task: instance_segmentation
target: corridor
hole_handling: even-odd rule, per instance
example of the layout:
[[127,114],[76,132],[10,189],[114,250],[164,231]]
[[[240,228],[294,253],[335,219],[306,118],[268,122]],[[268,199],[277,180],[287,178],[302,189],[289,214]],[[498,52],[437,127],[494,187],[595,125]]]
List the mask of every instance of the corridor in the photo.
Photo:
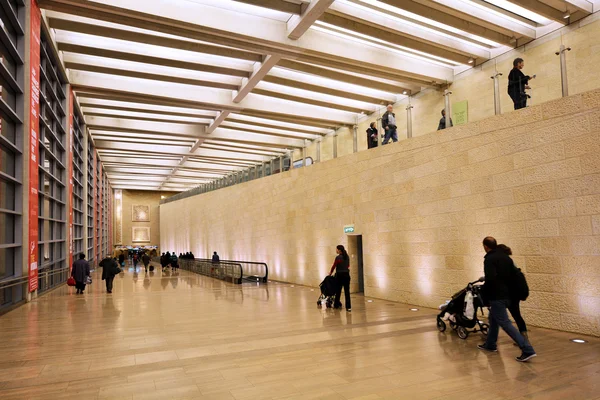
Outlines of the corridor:
[[600,340],[588,337],[589,343],[577,344],[568,341],[574,334],[538,329],[530,333],[540,357],[525,365],[513,361],[518,352],[502,333],[499,354],[485,354],[476,349],[480,337],[474,334],[464,342],[452,332],[438,333],[435,324],[436,310],[410,310],[410,306],[355,296],[352,313],[316,308],[319,290],[280,283],[235,285],[184,271],[146,274],[129,269],[116,278],[113,295],[105,294],[99,271],[94,272],[94,281],[83,296],[76,296],[74,288],[65,286],[0,317],[0,399],[17,399],[249,399],[358,399],[367,400],[390,399],[600,399]]

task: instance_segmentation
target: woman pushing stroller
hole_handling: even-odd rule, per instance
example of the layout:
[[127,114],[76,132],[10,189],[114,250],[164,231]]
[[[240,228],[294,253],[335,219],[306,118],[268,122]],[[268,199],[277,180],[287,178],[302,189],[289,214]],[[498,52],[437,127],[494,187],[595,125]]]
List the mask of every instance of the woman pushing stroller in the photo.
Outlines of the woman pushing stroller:
[[347,312],[351,312],[350,283],[350,263],[349,256],[343,245],[338,245],[336,248],[337,255],[330,271],[330,276],[335,272],[335,277],[338,283],[338,287],[334,303],[334,308],[338,309],[342,309],[341,296],[342,287],[344,289],[345,299],[345,304]]

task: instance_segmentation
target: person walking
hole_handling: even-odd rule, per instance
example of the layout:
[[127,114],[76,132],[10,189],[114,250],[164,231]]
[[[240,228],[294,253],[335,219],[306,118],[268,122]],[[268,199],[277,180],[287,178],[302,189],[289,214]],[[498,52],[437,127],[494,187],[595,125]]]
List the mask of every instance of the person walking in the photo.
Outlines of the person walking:
[[[442,130],[446,129],[446,117],[445,119],[446,114],[445,109],[442,109],[441,113],[442,117],[439,122],[437,130]],[[450,119],[450,127],[454,126],[453,125],[453,122],[451,118]]]
[[211,260],[213,265],[211,269],[211,275],[214,275],[217,268],[216,268],[220,262],[220,258],[216,251],[214,251],[212,256],[212,260]]
[[385,134],[384,139],[382,143],[384,145],[388,144],[390,137],[393,142],[398,142],[397,127],[396,119],[395,114],[393,111],[393,107],[390,103],[387,107],[387,110],[382,117],[382,125],[384,128]]
[[178,257],[176,253],[174,252],[173,252],[170,259],[170,262],[172,270],[175,271],[179,268],[178,261]]
[[138,260],[138,255],[136,252],[133,256],[133,258],[134,272],[137,268]]
[[76,294],[83,294],[87,283],[87,280],[90,275],[90,268],[89,263],[85,260],[85,256],[84,252],[79,254],[79,259],[73,263],[71,272],[71,276],[75,279],[76,284],[75,286],[77,290]]
[[122,252],[119,256],[118,261],[120,267],[124,267],[125,265],[125,256]]
[[513,101],[515,110],[521,109],[527,107],[527,100],[530,96],[526,93],[525,89],[530,89],[529,83],[530,79],[535,79],[536,75],[530,76],[525,75],[522,71],[524,64],[524,60],[521,58],[516,58],[513,62],[513,68],[510,72],[508,78],[508,93]]
[[335,297],[334,308],[338,309],[342,309],[341,296],[341,292],[344,288],[346,310],[351,313],[350,283],[350,261],[349,256],[343,245],[338,245],[336,248],[337,255],[335,259],[329,275],[332,276],[335,270],[335,277],[338,284],[338,290]]
[[106,285],[107,293],[112,293],[114,277],[119,273],[120,273],[120,269],[118,264],[116,260],[111,257],[106,257],[101,261],[99,265],[103,268],[102,276],[102,280],[106,280]]
[[378,147],[378,131],[376,128],[376,122],[371,122],[369,128],[366,130],[367,134],[367,141],[368,149]]
[[[513,290],[511,294],[510,304],[508,310],[513,318],[516,324],[519,331],[524,338],[529,341],[527,326],[521,314],[520,307],[520,300]],[[512,252],[511,248],[504,244],[498,244],[498,249],[510,257],[512,256]],[[516,341],[514,345],[518,345]]]
[[492,237],[486,237],[483,241],[483,246],[486,253],[484,260],[484,266],[485,282],[483,292],[489,301],[490,306],[489,317],[490,324],[486,342],[477,346],[479,349],[490,352],[497,352],[497,342],[499,331],[500,327],[517,343],[523,353],[515,359],[520,362],[526,362],[537,355],[530,343],[517,330],[512,324],[508,317],[507,309],[511,306],[511,289],[515,266],[512,260],[509,256],[499,249],[496,239]]
[[145,269],[145,272],[148,272],[148,267],[150,263],[151,260],[149,256],[145,251],[144,254],[142,256],[142,261],[144,265]]

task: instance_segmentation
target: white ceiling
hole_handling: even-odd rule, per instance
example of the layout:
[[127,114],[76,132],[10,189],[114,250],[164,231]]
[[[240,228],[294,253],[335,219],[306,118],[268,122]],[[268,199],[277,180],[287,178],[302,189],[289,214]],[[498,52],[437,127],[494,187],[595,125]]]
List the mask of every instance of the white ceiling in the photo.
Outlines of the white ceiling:
[[362,114],[373,113],[379,107],[429,87],[438,87],[452,81],[455,74],[595,11],[597,0],[166,0],[39,0],[66,68],[76,96],[113,188],[182,191],[282,155],[342,126],[352,126]]

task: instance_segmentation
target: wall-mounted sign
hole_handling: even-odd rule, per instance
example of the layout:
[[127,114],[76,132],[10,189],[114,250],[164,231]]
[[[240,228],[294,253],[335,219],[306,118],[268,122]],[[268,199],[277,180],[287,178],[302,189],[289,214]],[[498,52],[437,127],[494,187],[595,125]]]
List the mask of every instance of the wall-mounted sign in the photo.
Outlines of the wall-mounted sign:
[[344,232],[345,234],[354,233],[355,231],[354,225],[347,225],[345,226],[344,227]]
[[452,104],[452,114],[453,124],[456,126],[463,125],[468,123],[468,104],[467,100],[466,100]]

